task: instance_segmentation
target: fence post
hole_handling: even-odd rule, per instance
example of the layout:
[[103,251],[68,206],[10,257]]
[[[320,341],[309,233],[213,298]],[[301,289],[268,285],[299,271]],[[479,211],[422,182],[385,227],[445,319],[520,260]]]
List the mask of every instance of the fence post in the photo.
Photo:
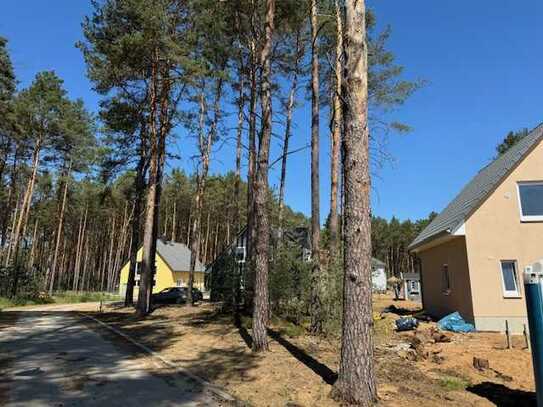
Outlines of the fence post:
[[524,280],[526,301],[530,340],[533,365],[538,407],[543,407],[543,308],[543,268],[540,263],[525,267],[524,276]]

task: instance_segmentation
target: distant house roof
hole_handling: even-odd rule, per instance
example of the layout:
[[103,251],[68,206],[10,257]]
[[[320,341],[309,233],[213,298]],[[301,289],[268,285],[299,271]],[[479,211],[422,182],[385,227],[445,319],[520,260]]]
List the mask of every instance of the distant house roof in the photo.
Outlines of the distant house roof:
[[543,136],[543,123],[530,132],[506,152],[481,170],[461,191],[449,204],[415,239],[408,248],[413,249],[438,237],[453,233],[461,227],[467,218],[503,180],[517,164],[521,162],[541,140]]
[[[185,244],[161,240],[163,239],[157,239],[157,251],[162,258],[168,265],[172,271],[189,271],[191,254],[190,249]],[[196,260],[195,271],[199,272],[203,272],[205,269],[200,261]]]

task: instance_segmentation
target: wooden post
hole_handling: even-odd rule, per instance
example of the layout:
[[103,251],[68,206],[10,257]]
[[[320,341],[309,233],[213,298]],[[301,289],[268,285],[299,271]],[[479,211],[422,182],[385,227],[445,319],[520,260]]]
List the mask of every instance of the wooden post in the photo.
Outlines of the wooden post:
[[525,341],[526,349],[530,350],[530,341],[529,341],[527,329],[526,324],[523,324],[523,334]]
[[508,320],[505,320],[505,329],[507,344],[507,349],[511,349],[512,348],[511,335],[508,324]]

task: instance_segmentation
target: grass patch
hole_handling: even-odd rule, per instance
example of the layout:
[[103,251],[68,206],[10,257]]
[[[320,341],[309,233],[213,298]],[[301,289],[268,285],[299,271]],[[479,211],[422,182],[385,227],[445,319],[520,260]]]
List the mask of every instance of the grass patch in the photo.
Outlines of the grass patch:
[[444,376],[440,378],[439,377],[438,382],[441,387],[447,391],[454,391],[465,390],[471,383],[467,380],[463,378],[450,376]]
[[43,297],[31,297],[22,295],[11,298],[4,297],[0,297],[0,310],[4,308],[29,305],[34,305],[49,304],[54,302],[54,300],[47,296]]
[[101,292],[80,292],[66,291],[64,292],[59,292],[51,297],[42,293],[35,295],[20,295],[12,298],[0,297],[0,309],[12,307],[32,305],[55,304],[62,304],[79,303],[103,301],[113,301],[120,300],[120,296],[114,294]]
[[273,317],[271,322],[274,328],[276,328],[278,332],[282,335],[293,338],[301,336],[305,334],[307,330],[303,326],[295,324],[294,323],[277,317]]
[[58,304],[81,303],[89,302],[108,301],[114,301],[122,299],[120,296],[115,294],[104,292],[82,292],[66,291],[64,292],[60,292],[53,295],[53,302]]

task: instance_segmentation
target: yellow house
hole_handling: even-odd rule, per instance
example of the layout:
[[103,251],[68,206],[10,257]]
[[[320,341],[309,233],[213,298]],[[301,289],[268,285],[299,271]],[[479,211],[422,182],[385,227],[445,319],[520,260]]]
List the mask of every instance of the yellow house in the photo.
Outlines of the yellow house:
[[[184,287],[188,285],[190,262],[190,250],[185,244],[166,241],[158,239],[157,244],[156,269],[155,279],[153,287],[153,293],[159,292],[165,288],[177,286]],[[194,282],[194,287],[203,290],[205,283],[205,267],[197,260],[195,265]],[[125,296],[130,263],[128,261],[121,270],[120,277],[119,292],[121,296]],[[142,256],[143,248],[140,248],[137,254],[137,260],[134,293],[136,297],[139,287]]]
[[434,220],[430,223],[410,245],[410,249],[420,260],[423,305],[426,311],[438,317],[458,310],[466,320],[474,323],[477,330],[486,331],[503,331],[507,322],[511,330],[522,333],[526,320],[526,309],[522,275],[525,267],[543,258],[543,157],[543,125],[539,125],[506,152],[481,170]]

